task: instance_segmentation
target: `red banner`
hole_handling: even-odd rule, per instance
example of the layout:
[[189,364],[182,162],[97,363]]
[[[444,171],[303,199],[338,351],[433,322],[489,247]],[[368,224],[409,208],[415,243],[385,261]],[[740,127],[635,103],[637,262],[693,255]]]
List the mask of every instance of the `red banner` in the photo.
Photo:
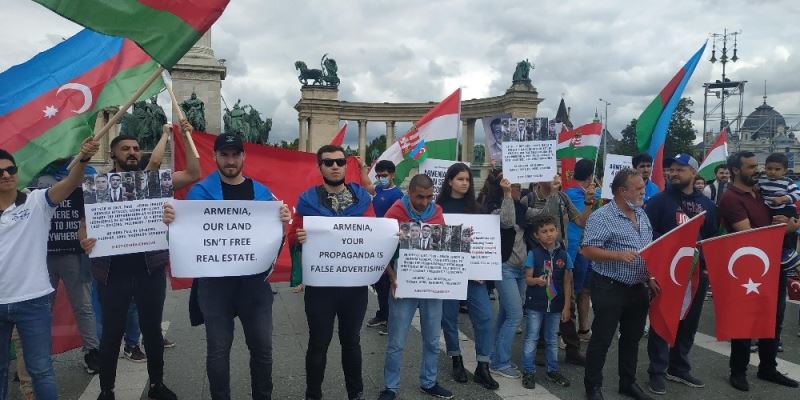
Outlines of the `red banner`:
[[58,354],[82,346],[82,341],[72,309],[63,282],[59,281],[52,312],[51,331],[52,342],[51,349],[51,354]]
[[[316,154],[256,144],[245,143],[245,157],[243,174],[269,187],[275,196],[286,203],[293,209],[301,193],[310,187],[322,184],[322,180],[316,160]],[[201,132],[196,132],[192,135],[200,157],[202,176],[204,177],[217,169],[213,156],[213,147],[216,136]],[[270,280],[274,282],[289,281],[291,270],[291,262],[288,250],[285,245],[279,256],[273,273]],[[185,158],[181,136],[176,130],[173,136],[175,138],[173,152],[175,170],[185,170]],[[347,165],[346,182],[360,183],[360,168],[356,159],[349,157]],[[182,279],[170,278],[174,290],[191,287],[191,279]],[[176,198],[185,198],[188,188],[175,193]],[[177,237],[170,240],[179,240]]]

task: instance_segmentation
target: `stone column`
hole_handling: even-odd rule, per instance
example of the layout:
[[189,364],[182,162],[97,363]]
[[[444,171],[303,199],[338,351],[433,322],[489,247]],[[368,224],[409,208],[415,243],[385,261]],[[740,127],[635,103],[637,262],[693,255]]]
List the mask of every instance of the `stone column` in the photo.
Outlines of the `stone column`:
[[474,145],[475,127],[476,119],[467,119],[462,122],[461,147],[461,161],[472,163],[474,159]]
[[[194,91],[199,99],[204,102],[206,123],[206,131],[213,134],[218,134],[222,132],[221,115],[222,111],[221,100],[221,80],[225,80],[226,72],[226,67],[217,60],[211,47],[210,31],[207,31],[176,65],[172,68],[171,73],[173,80],[173,88],[178,102],[188,99]],[[177,111],[173,109],[173,115],[177,115]]]
[[395,126],[395,121],[387,121],[385,122],[386,126],[386,146],[387,150],[394,142]]
[[367,127],[367,120],[358,120],[358,153],[362,160],[366,160],[366,149]]
[[309,129],[308,119],[305,117],[299,117],[299,136],[298,151],[307,151],[308,135],[308,127]]

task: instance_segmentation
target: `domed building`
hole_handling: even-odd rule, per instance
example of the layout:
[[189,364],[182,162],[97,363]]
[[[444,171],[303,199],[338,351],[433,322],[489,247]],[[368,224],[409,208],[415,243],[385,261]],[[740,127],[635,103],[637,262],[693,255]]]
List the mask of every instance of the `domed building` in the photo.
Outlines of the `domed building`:
[[745,151],[751,151],[756,154],[759,164],[763,165],[768,155],[773,152],[785,152],[789,158],[789,170],[799,171],[795,164],[796,159],[794,155],[800,151],[800,142],[796,139],[795,134],[787,124],[785,118],[771,106],[767,104],[767,98],[765,94],[763,103],[745,118],[738,136],[739,141],[730,148]]

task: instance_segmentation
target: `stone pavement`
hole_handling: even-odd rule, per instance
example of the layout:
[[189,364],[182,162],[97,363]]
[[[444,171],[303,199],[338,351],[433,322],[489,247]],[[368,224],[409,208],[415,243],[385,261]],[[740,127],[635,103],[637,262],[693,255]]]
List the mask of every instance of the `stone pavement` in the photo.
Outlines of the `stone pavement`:
[[[670,399],[795,399],[800,397],[800,389],[790,389],[759,381],[755,376],[755,367],[751,368],[749,374],[751,389],[749,393],[738,392],[727,384],[728,364],[727,343],[714,341],[713,305],[709,300],[704,311],[697,343],[691,354],[695,375],[708,385],[702,390],[668,382],[668,395],[652,397]],[[164,315],[167,336],[177,344],[176,348],[166,350],[165,381],[181,399],[201,400],[210,399],[205,371],[205,335],[202,327],[191,327],[188,320],[188,291],[168,292]],[[305,382],[304,357],[307,341],[307,333],[302,294],[293,294],[287,284],[275,284],[277,292],[273,309],[274,319],[274,399],[303,399]],[[562,399],[583,399],[582,368],[561,363],[563,374],[572,381],[572,387],[562,388],[541,379],[535,391],[524,389],[520,380],[498,379],[502,387],[497,392],[487,391],[475,383],[458,384],[450,376],[450,361],[442,351],[440,355],[440,384],[454,392],[457,399],[513,399],[532,398],[545,400]],[[97,378],[87,375],[83,369],[80,351],[76,350],[54,357],[60,399],[69,400],[78,399],[95,400],[97,393]],[[375,399],[383,384],[382,370],[386,339],[373,329],[365,327],[362,333],[365,391],[368,399]],[[786,352],[778,354],[782,361],[779,369],[800,380],[800,339],[797,335],[799,305],[795,302],[788,305],[782,338]],[[239,323],[232,352],[231,377],[233,399],[250,399],[249,357]],[[428,399],[417,388],[420,351],[420,334],[413,327],[406,347],[400,399]],[[117,400],[146,399],[146,366],[121,359],[117,385]],[[346,399],[338,341],[335,334],[329,352],[326,380],[323,388],[327,399]],[[616,342],[610,350],[605,370],[606,384],[604,392],[607,399],[623,399],[616,392]],[[467,316],[461,314],[462,350],[468,370],[474,369],[474,347],[472,331]],[[647,368],[646,339],[640,343],[638,378],[643,388],[647,382]],[[514,349],[514,362],[520,362],[522,334],[518,336]],[[19,399],[16,383],[10,382],[8,399]],[[372,296],[367,316],[375,315],[376,299]],[[754,353],[751,364],[756,365],[758,357]],[[10,377],[16,371],[12,362]],[[536,375],[543,378],[542,369]]]

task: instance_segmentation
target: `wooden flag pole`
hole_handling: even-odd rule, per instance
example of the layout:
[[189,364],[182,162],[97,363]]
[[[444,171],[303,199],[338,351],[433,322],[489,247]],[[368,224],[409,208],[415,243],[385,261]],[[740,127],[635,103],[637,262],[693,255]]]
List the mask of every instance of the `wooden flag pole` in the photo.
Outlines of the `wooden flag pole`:
[[[126,103],[122,105],[119,109],[99,131],[93,135],[93,140],[99,140],[106,136],[112,127],[117,124],[127,111],[133,104],[162,73],[165,69],[160,65],[137,90],[129,99]],[[79,155],[72,160],[66,169],[70,170],[77,165],[80,158],[80,152]]]
[[[173,106],[173,110],[178,111],[179,121],[186,119],[186,117],[183,111],[178,102],[173,90],[172,85],[171,77],[167,77],[165,73],[164,81],[166,89],[170,97]],[[192,132],[188,130],[184,132],[187,144],[190,148],[195,158],[199,158],[199,154],[193,141],[192,136]]]

